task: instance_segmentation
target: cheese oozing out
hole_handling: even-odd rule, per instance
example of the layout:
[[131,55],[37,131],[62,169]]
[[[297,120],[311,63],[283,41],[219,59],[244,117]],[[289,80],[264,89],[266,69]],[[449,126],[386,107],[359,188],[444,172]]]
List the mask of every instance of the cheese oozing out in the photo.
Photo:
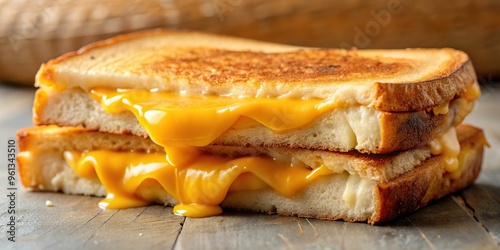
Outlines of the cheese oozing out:
[[219,206],[229,192],[256,190],[270,187],[282,196],[291,197],[295,194],[320,177],[334,174],[325,165],[313,170],[307,167],[295,167],[290,163],[263,156],[249,156],[234,158],[200,153],[199,157],[193,161],[181,167],[173,166],[167,161],[164,153],[128,152],[121,152],[105,150],[82,152],[65,151],[64,156],[66,161],[80,177],[89,178],[98,178],[107,191],[107,197],[98,204],[103,208],[116,209],[143,206],[150,204],[136,195],[137,189],[145,180],[150,179],[156,180],[165,190],[180,203],[174,207],[174,213],[190,217],[204,217],[218,214],[222,212]]
[[449,110],[449,102],[445,102],[447,103],[444,103],[439,106],[432,109],[432,110],[434,114],[434,115],[447,114]]
[[[471,85],[465,88],[465,89],[459,98],[461,98],[469,102],[472,102],[479,98],[480,94],[480,89],[478,84],[471,84]],[[434,115],[439,115],[446,114],[449,112],[450,102],[445,102],[431,109],[427,109],[427,111],[432,111]]]
[[458,156],[460,152],[460,144],[458,140],[455,128],[448,129],[448,131],[438,138],[430,142],[430,146],[431,154],[436,155],[441,155],[445,158],[444,162],[445,166],[445,170],[450,173],[452,173],[452,177],[459,177],[460,172]]
[[470,84],[472,85],[468,86],[462,94],[462,95],[466,100],[470,101],[474,101],[477,99],[478,99],[481,94],[479,84]]
[[[187,96],[171,93],[143,90],[135,90],[97,88],[90,90],[90,95],[102,104],[105,111],[112,114],[127,112],[132,112],[152,140],[165,148],[166,154],[148,154],[132,152],[93,151],[84,153],[76,152],[66,152],[65,156],[67,161],[81,177],[99,178],[108,192],[107,197],[99,204],[103,207],[112,208],[121,208],[147,205],[147,202],[137,197],[134,193],[142,182],[147,179],[155,179],[171,195],[180,203],[173,208],[175,213],[192,217],[202,217],[221,213],[220,204],[228,192],[260,189],[269,186],[283,196],[290,197],[320,176],[334,174],[331,170],[323,166],[313,170],[302,167],[293,167],[289,164],[269,157],[251,156],[234,159],[220,156],[205,155],[196,148],[210,144],[230,128],[243,128],[259,123],[278,133],[289,131],[306,125],[321,114],[343,105],[332,100],[308,100],[269,98],[232,98],[220,96]],[[431,152],[435,155],[442,154],[445,158],[445,170],[456,176],[459,171],[458,155],[460,148],[454,128],[431,143]],[[349,207],[357,205],[356,193],[367,193],[362,180],[350,175],[342,198]],[[478,97],[479,91],[475,84],[464,92],[464,98],[472,100]],[[432,109],[435,115],[446,114],[449,109],[449,102]]]
[[[92,97],[101,103],[105,111],[112,114],[129,111],[133,113],[150,137],[155,143],[164,147],[171,163],[175,165],[182,165],[194,160],[190,157],[196,158],[196,150],[189,148],[205,146],[211,143],[229,129],[255,125],[255,121],[278,133],[285,132],[308,124],[314,119],[327,111],[340,106],[336,101],[313,99],[309,100],[270,98],[234,98],[219,96],[185,96],[175,93],[159,92],[143,90],[114,90],[103,88],[96,88],[89,91]],[[185,151],[185,154],[171,153]]]

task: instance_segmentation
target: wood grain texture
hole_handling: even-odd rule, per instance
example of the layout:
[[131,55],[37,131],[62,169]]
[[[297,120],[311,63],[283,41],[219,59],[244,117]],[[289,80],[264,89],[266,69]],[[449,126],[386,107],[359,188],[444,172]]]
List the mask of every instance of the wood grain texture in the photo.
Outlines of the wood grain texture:
[[[15,130],[31,123],[31,104],[34,90],[0,86],[0,141],[0,249],[7,249],[146,249],[269,249],[482,249],[500,249],[500,125],[499,109],[500,105],[500,88],[491,85],[483,88],[483,94],[474,112],[467,118],[466,122],[482,127],[491,146],[485,153],[483,170],[476,184],[395,221],[375,226],[359,223],[350,223],[256,214],[226,213],[220,216],[200,219],[186,219],[173,215],[169,207],[157,206],[120,210],[100,210],[97,205],[100,198],[49,193],[29,192],[17,184],[17,231],[15,243],[7,241],[6,236],[8,215],[7,210],[8,203],[6,185],[6,140],[14,137]],[[54,207],[45,206],[47,200],[53,201]]]
[[431,249],[498,249],[498,242],[487,233],[481,225],[471,218],[469,213],[459,206],[453,197],[450,196],[433,203],[429,206],[417,211],[412,215],[407,217],[413,227],[417,228],[421,235],[428,243]]
[[461,192],[459,202],[458,202],[463,208],[467,210],[470,214],[479,224],[483,226],[485,231],[486,231],[498,242],[500,242],[500,218],[499,214],[500,208],[500,187],[491,185],[477,184]]
[[[13,249],[21,246],[31,249],[87,249],[91,248],[106,249],[137,249],[137,246],[146,246],[165,249],[172,248],[185,218],[171,214],[171,208],[160,206],[154,206],[121,210],[102,210],[96,205],[101,198],[80,196],[71,196],[55,193],[43,193],[20,191],[18,195],[17,222],[18,226],[16,238],[16,243],[7,245]],[[45,203],[48,199],[55,205],[49,208]],[[2,232],[7,231],[4,224],[0,228]],[[4,214],[2,218],[7,218]]]
[[482,249],[497,249],[498,243],[494,238],[490,237],[482,226],[471,219],[469,214],[456,203],[450,196],[440,201],[435,203],[404,218],[379,226],[372,226],[361,223],[348,223],[262,215],[229,214],[203,219],[186,219],[175,249],[236,249],[278,248],[289,249],[303,248],[312,249],[414,249],[472,249],[478,247]]

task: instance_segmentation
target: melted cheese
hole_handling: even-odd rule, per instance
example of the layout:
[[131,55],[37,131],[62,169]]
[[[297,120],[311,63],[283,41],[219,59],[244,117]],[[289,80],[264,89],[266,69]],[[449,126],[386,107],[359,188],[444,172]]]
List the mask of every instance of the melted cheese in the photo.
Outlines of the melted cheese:
[[439,138],[434,140],[430,144],[431,154],[436,155],[441,155],[444,157],[445,169],[446,171],[451,173],[455,172],[459,170],[459,163],[458,156],[460,152],[460,146],[455,129],[451,128]]
[[330,100],[309,100],[266,98],[250,98],[242,99],[217,96],[181,96],[173,93],[157,92],[142,90],[114,90],[99,88],[90,91],[90,95],[101,103],[106,112],[113,114],[128,111],[132,112],[153,141],[164,147],[168,155],[185,155],[178,159],[170,159],[170,164],[181,165],[192,160],[189,153],[181,154],[172,154],[173,149],[177,151],[194,147],[206,146],[211,143],[230,128],[237,129],[247,128],[261,124],[278,133],[285,132],[308,124],[315,118],[340,105]]
[[479,84],[475,83],[466,88],[465,91],[462,95],[465,99],[469,101],[473,101],[480,97],[480,89]]
[[185,216],[194,217],[203,217],[218,214],[222,212],[219,205],[229,192],[237,191],[258,190],[269,186],[282,196],[290,197],[321,176],[330,175],[334,172],[323,166],[313,170],[303,167],[292,167],[291,164],[282,162],[269,157],[251,156],[237,158],[200,154],[193,162],[181,167],[172,166],[165,158],[165,154],[159,153],[121,152],[100,150],[83,153],[66,151],[64,155],[66,160],[79,176],[87,178],[98,178],[108,193],[105,199],[100,202],[101,207],[114,209],[143,206],[150,203],[135,195],[136,191],[140,184],[149,178],[155,180],[180,203],[174,207],[174,213]]
[[[469,86],[464,90],[459,98],[463,98],[467,101],[472,102],[479,98],[480,94],[480,88],[478,84],[474,83]],[[429,109],[427,109],[427,111],[431,111],[435,114],[433,115],[447,114],[449,110],[449,102],[446,102],[436,107]]]
[[449,110],[449,102],[445,102],[447,103],[444,103],[439,106],[432,109],[434,114],[434,115],[447,114]]

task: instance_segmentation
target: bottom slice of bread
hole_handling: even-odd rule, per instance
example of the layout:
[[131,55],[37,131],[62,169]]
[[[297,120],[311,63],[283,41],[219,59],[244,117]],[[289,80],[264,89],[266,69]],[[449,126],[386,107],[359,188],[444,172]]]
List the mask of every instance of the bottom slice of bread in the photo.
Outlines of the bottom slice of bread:
[[[221,208],[245,211],[251,211],[330,220],[366,221],[372,224],[393,219],[422,207],[430,201],[464,188],[472,183],[477,177],[481,167],[484,146],[486,141],[481,130],[470,126],[461,125],[456,129],[461,147],[458,174],[445,171],[445,157],[439,155],[430,157],[412,170],[386,181],[378,181],[361,178],[357,175],[346,172],[321,177],[292,197],[283,197],[270,188],[251,191],[230,192],[221,204]],[[101,145],[107,149],[118,150],[129,150],[138,146],[148,151],[159,150],[146,139],[134,136],[114,135],[104,133],[88,132],[74,128],[39,127],[23,130],[18,133],[20,152],[18,158],[19,168],[23,185],[34,190],[59,191],[70,194],[80,194],[98,196],[106,196],[106,190],[98,180],[79,177],[68,164],[63,156],[64,151],[78,151],[93,150]],[[137,188],[136,195],[148,201],[173,206],[179,202],[167,193],[157,181],[148,179]],[[345,199],[346,192],[352,194],[352,201],[348,204]]]

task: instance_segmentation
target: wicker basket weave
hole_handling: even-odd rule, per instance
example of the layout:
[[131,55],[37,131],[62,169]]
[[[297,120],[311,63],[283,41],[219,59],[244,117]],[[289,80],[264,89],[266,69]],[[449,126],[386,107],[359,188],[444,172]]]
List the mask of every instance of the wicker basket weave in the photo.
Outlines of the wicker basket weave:
[[479,74],[500,76],[500,1],[493,0],[443,1],[377,0],[372,1],[282,0],[144,0],[88,0],[84,1],[64,0],[0,0],[0,80],[32,85],[35,74],[41,63],[69,51],[76,50],[86,44],[122,33],[151,28],[163,27],[201,30],[269,41],[319,47],[402,48],[409,47],[452,47],[466,51],[471,57]]

